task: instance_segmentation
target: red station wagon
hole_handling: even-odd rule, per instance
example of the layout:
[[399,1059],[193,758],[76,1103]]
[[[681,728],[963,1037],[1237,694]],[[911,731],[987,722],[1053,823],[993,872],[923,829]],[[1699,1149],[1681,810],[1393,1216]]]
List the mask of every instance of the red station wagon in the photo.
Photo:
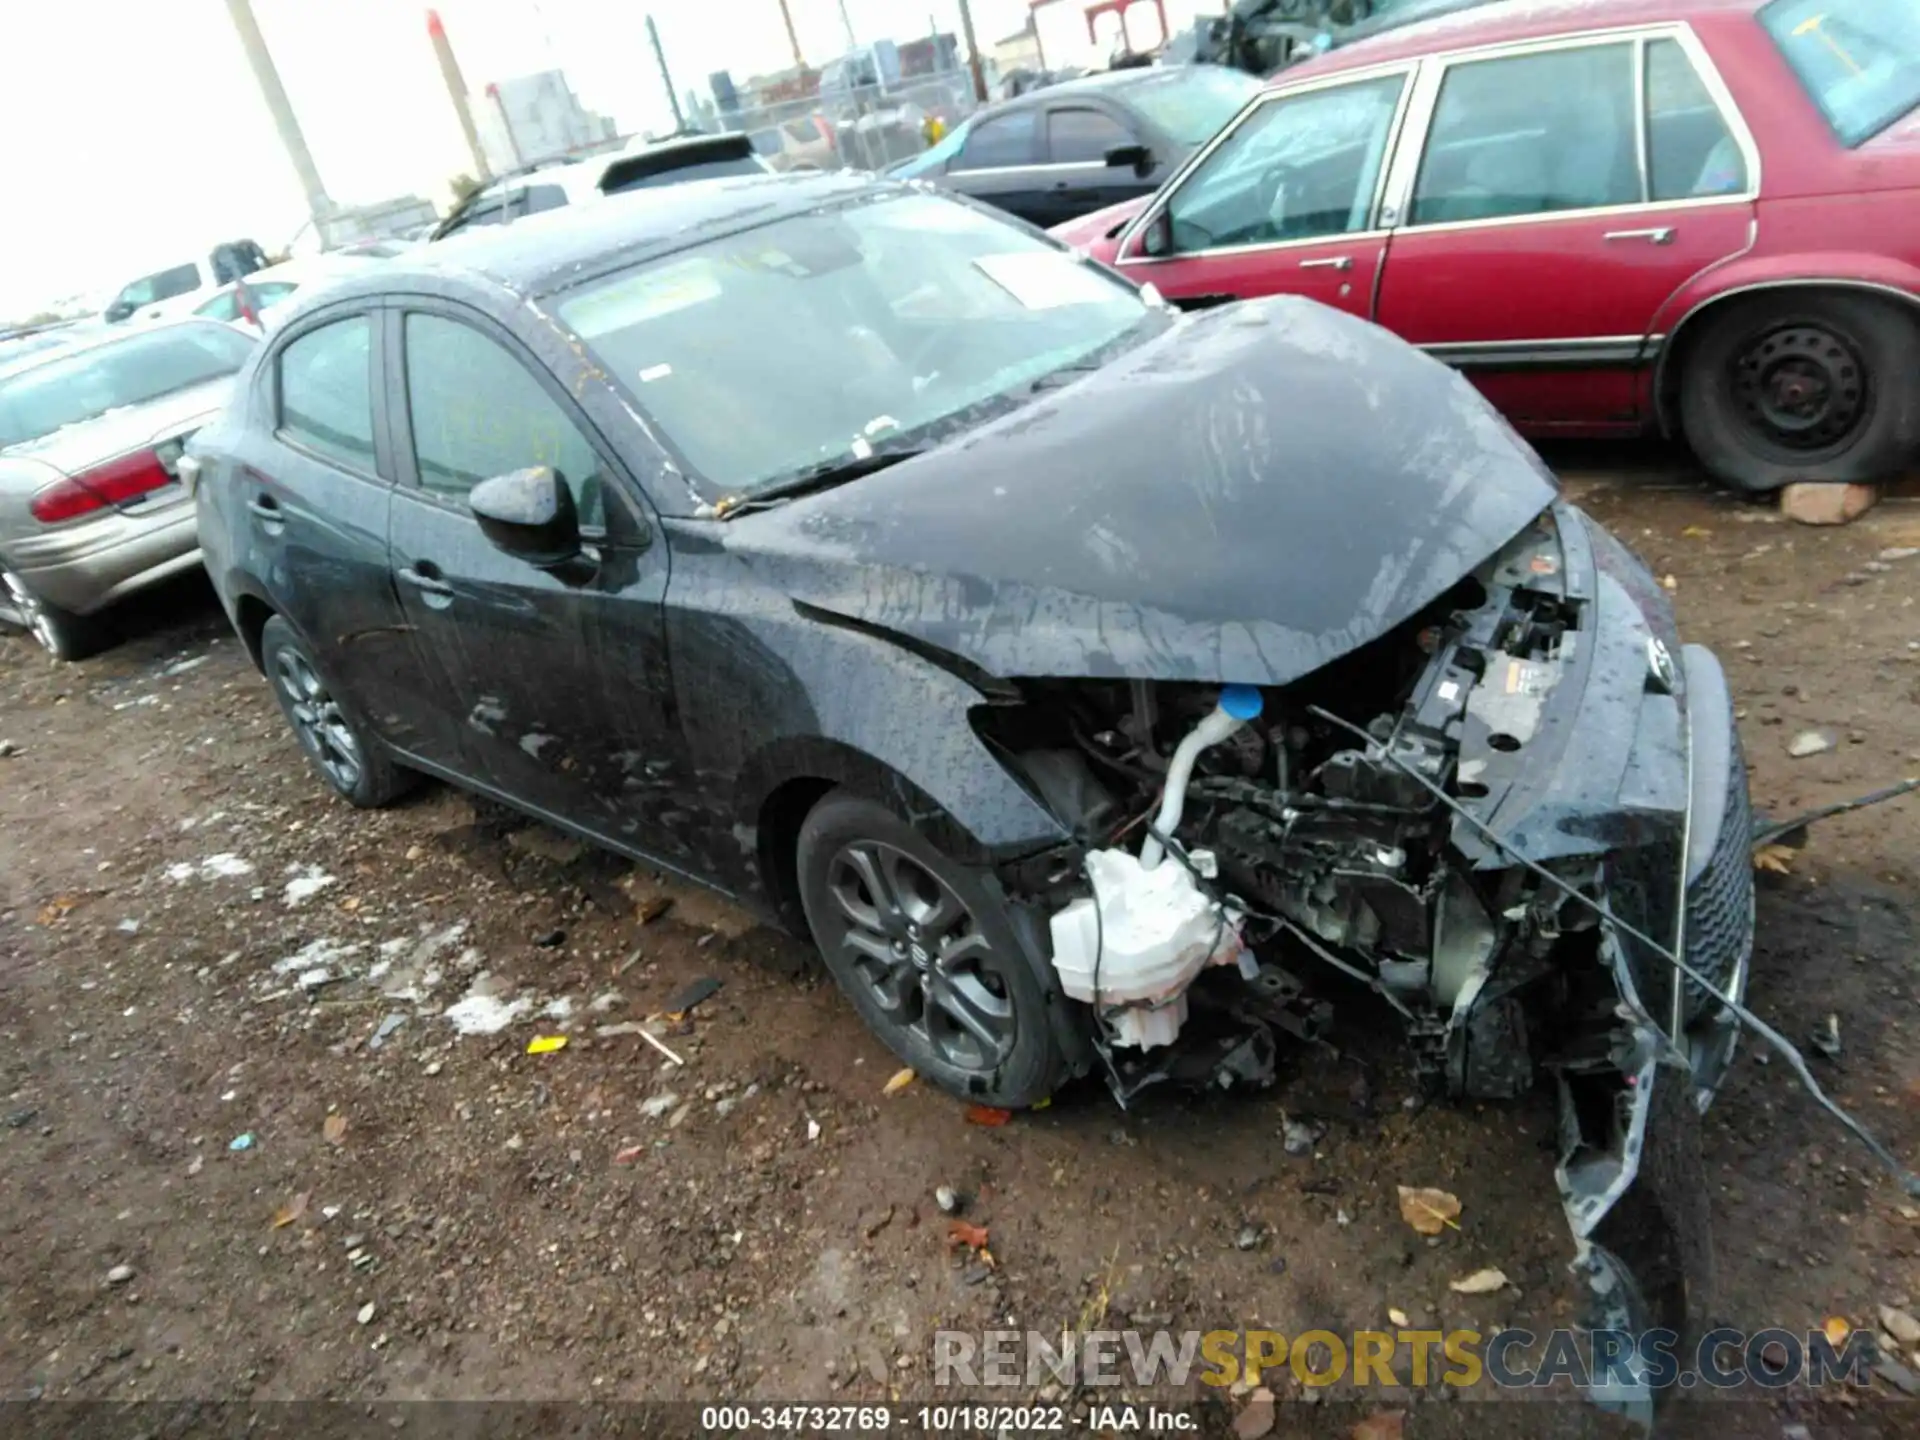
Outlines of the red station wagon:
[[1800,480],[1877,481],[1907,470],[1920,449],[1920,3],[1897,0],[1512,0],[1395,30],[1288,70],[1150,198],[1096,213],[1052,232],[1186,308],[1281,292],[1300,294],[1373,320],[1465,372],[1517,426],[1535,436],[1681,432],[1711,474],[1756,492]]

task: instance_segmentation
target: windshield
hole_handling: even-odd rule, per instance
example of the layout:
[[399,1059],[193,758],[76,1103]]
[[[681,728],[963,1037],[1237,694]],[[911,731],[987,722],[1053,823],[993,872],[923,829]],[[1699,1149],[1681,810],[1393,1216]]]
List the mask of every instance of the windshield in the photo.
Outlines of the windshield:
[[1920,8],[1887,0],[1775,0],[1760,11],[1761,22],[1844,145],[1857,147],[1920,104]]
[[1124,90],[1125,100],[1154,126],[1182,145],[1196,147],[1211,139],[1263,86],[1257,77],[1227,67],[1205,64],[1177,66],[1155,71]]
[[1154,313],[1132,288],[1040,237],[964,203],[935,195],[889,195],[838,209],[815,211],[703,244],[589,285],[560,304],[559,315],[652,416],[716,498],[747,495],[824,463],[863,459],[877,447],[910,443],[915,432],[1105,351]]
[[249,356],[253,341],[225,326],[207,323],[144,331],[126,339],[48,361],[0,378],[0,448],[22,444],[120,408],[136,405],[236,372]]

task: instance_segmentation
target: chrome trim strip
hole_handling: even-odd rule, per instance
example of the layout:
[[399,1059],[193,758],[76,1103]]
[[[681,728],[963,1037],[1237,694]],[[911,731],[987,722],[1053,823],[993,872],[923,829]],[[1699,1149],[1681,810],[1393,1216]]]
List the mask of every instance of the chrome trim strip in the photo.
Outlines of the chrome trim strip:
[[1193,259],[1199,256],[1233,256],[1341,244],[1359,244],[1387,239],[1388,233],[1385,229],[1366,230],[1291,240],[1264,242],[1244,245],[1216,247],[1205,251],[1183,252],[1166,256],[1140,256],[1124,263],[1136,266],[1146,266]]
[[1643,34],[1635,38],[1633,57],[1633,85],[1636,158],[1640,197],[1644,204],[1652,201],[1651,169],[1648,68],[1650,61],[1650,45],[1647,37]]
[[[1458,368],[1577,368],[1636,365],[1647,343],[1639,335],[1504,341],[1438,342],[1419,345],[1428,355]],[[1658,343],[1662,337],[1651,337],[1651,343]]]

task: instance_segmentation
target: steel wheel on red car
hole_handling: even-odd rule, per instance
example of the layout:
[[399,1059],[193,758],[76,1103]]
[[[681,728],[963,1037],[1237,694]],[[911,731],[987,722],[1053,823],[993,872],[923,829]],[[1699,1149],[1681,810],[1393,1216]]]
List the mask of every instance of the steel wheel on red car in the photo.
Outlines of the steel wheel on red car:
[[303,642],[280,616],[268,619],[261,633],[260,660],[282,712],[315,770],[337,794],[359,808],[377,808],[410,789],[413,776],[394,764],[365,728],[346,699],[333,689]]
[[1910,380],[1920,360],[1920,325],[1894,302],[1842,292],[1784,291],[1737,302],[1703,322],[1707,327],[1683,358],[1680,392],[1682,419],[1688,440],[1707,470],[1736,488],[1762,492],[1800,481],[1875,482],[1902,474],[1920,450],[1920,396]]
[[103,629],[97,621],[71,613],[38,598],[20,577],[6,570],[0,570],[0,616],[16,624],[52,656],[63,661],[77,661],[98,650],[103,642]]
[[961,1098],[1013,1109],[1049,1097],[1065,1073],[1065,1061],[1050,1028],[1049,987],[1022,949],[997,890],[982,872],[955,861],[883,806],[838,791],[817,805],[802,825],[796,857],[800,896],[815,941],[836,981],[880,1039],[920,1075]]

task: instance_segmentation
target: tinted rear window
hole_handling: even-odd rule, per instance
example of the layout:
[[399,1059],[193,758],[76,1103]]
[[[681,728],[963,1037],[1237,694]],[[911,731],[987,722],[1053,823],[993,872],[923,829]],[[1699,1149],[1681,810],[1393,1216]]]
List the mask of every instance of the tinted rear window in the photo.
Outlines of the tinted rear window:
[[1761,22],[1844,146],[1856,147],[1920,105],[1920,8],[1900,0],[1774,0],[1759,12]]
[[236,372],[248,357],[254,343],[238,332],[210,322],[151,330],[70,356],[58,357],[0,380],[0,448],[20,444],[95,418],[109,410],[138,405]]
[[197,265],[185,264],[142,277],[127,285],[118,295],[117,301],[136,306],[155,303],[189,293],[199,287],[200,277]]

